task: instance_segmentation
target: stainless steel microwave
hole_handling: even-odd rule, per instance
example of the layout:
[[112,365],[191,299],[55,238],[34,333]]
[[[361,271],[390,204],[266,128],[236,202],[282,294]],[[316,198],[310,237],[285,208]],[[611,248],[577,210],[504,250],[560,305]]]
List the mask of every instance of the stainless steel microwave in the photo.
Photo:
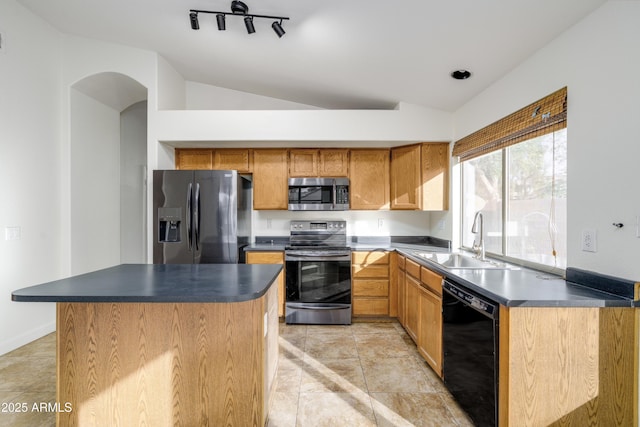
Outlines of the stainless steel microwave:
[[349,182],[348,178],[290,178],[288,182],[288,190],[289,197],[288,206],[288,210],[312,210],[316,211],[349,210]]

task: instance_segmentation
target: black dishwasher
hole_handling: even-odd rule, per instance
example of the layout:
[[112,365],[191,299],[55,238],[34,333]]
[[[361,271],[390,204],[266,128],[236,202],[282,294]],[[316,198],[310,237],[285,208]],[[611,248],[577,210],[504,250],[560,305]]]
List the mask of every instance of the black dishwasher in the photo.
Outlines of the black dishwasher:
[[443,371],[444,383],[459,405],[469,416],[477,427],[497,426],[498,369],[499,305],[461,286],[445,280],[443,284]]

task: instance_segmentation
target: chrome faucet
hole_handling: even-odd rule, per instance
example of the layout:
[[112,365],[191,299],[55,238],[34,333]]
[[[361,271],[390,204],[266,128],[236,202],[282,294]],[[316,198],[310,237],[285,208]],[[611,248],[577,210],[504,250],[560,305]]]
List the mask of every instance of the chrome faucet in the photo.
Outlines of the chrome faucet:
[[471,232],[475,234],[479,234],[479,241],[477,244],[475,238],[474,240],[472,249],[476,252],[477,256],[480,260],[484,261],[486,260],[485,253],[484,238],[483,215],[481,211],[477,211],[475,215],[472,227]]

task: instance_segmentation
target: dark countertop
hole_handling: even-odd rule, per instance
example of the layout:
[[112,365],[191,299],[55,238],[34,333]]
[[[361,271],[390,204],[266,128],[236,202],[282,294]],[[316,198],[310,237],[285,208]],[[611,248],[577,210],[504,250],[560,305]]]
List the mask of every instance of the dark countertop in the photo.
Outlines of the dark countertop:
[[631,299],[568,282],[562,277],[522,267],[516,270],[484,269],[447,269],[413,254],[414,248],[396,248],[398,252],[410,258],[414,261],[442,275],[447,279],[500,304],[509,307],[630,307],[637,306],[639,302]]
[[[621,307],[640,306],[639,301],[607,293],[589,286],[582,286],[566,281],[563,277],[522,267],[516,270],[447,269],[425,259],[415,256],[413,251],[437,252],[449,252],[448,248],[425,243],[395,242],[378,238],[360,238],[347,244],[354,250],[371,251],[375,250],[396,251],[410,258],[414,261],[440,274],[446,278],[498,303],[508,307],[528,306],[533,307]],[[284,251],[285,243],[274,241],[274,244],[266,243],[256,243],[244,248],[248,251]]]
[[242,302],[259,298],[265,294],[282,269],[282,265],[212,264],[165,265],[157,264],[123,264],[114,267],[17,290],[12,293],[12,300],[26,302],[182,302],[217,303]]

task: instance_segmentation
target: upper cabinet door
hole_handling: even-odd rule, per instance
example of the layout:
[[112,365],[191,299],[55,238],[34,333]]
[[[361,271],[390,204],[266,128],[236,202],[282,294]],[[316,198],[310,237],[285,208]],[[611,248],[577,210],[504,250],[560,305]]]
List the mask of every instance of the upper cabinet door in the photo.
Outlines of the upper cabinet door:
[[366,210],[389,209],[389,171],[390,157],[388,149],[355,149],[350,152],[349,168],[350,186],[350,209],[355,210]]
[[285,149],[255,149],[253,152],[253,207],[257,210],[263,209],[284,210],[288,210],[288,194],[287,163],[288,151]]
[[207,169],[208,170],[212,169],[213,163],[213,154],[211,149],[175,149],[175,163],[176,169],[185,170]]
[[248,173],[252,171],[251,153],[250,150],[245,148],[246,149],[214,149],[213,168],[217,170],[236,170],[242,173]]
[[417,210],[421,208],[420,198],[421,166],[420,160],[421,156],[421,146],[417,144],[418,145],[404,146],[391,149],[391,209]]
[[318,177],[318,149],[291,149],[289,159],[289,177]]
[[424,143],[422,146],[421,158],[422,156],[422,210],[428,210],[441,211],[449,209],[449,143]]
[[349,149],[320,149],[319,154],[319,176],[324,177],[348,177],[349,153]]

